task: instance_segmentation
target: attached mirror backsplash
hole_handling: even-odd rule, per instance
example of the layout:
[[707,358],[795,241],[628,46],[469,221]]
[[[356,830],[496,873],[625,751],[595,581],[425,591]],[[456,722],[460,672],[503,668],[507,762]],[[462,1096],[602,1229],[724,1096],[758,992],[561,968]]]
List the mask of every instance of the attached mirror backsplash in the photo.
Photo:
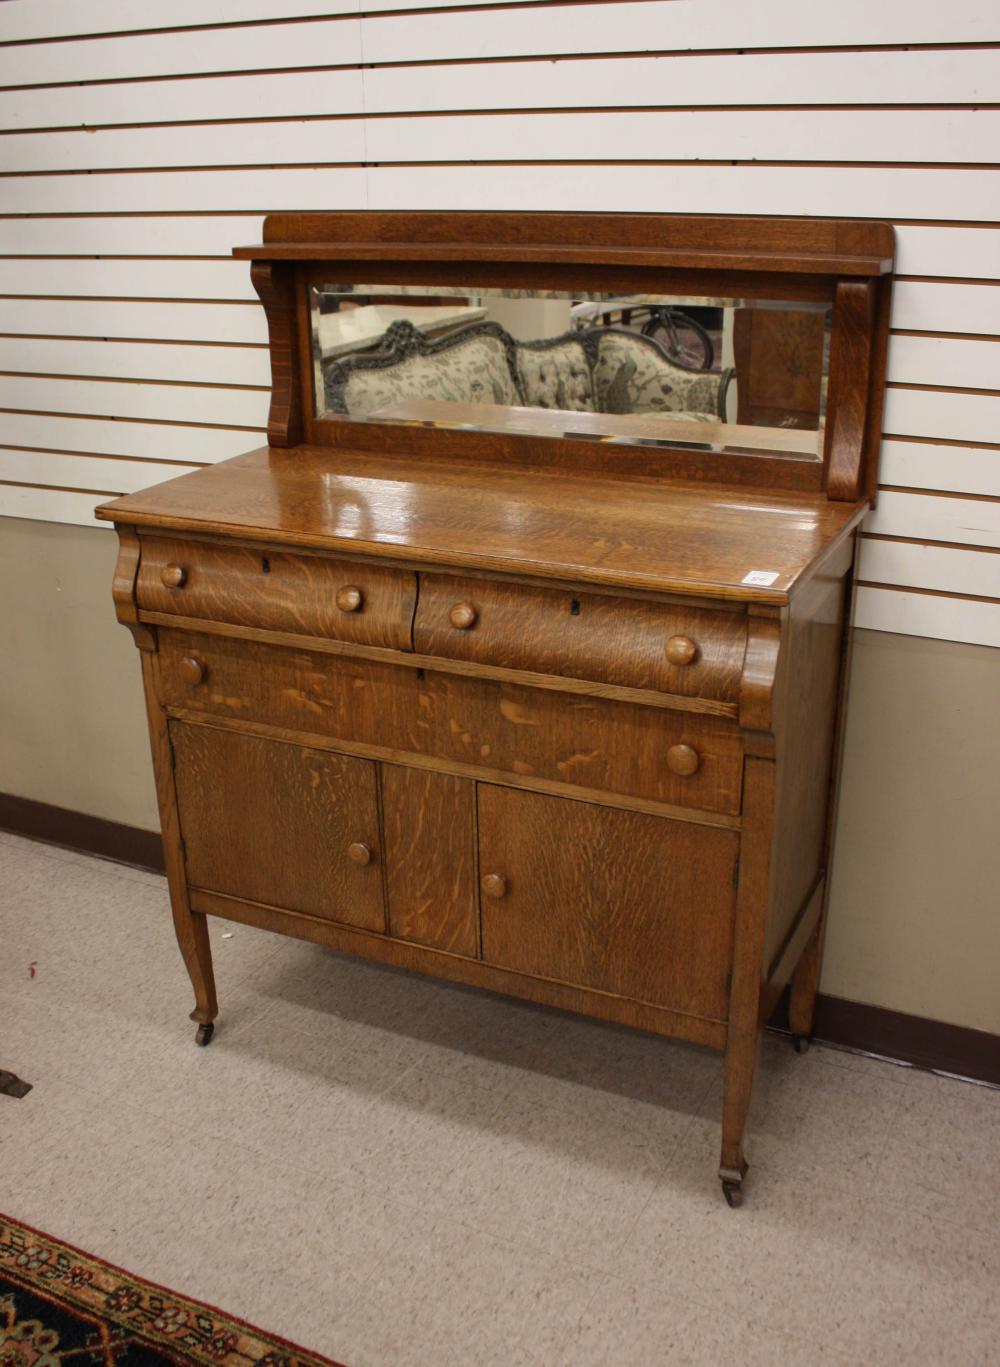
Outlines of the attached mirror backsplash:
[[462,286],[330,285],[312,287],[310,304],[317,416],[341,419],[465,428],[616,443],[744,450],[812,462],[821,458],[831,313],[828,306],[788,301],[651,295],[622,297]]

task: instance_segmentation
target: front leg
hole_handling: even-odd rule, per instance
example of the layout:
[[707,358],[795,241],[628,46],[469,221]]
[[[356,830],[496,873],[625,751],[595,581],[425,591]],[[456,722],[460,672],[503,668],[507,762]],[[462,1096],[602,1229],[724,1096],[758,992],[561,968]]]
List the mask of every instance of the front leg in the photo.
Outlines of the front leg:
[[722,1138],[719,1175],[727,1202],[733,1207],[742,1203],[742,1184],[748,1167],[743,1150],[743,1139],[749,1113],[762,1031],[762,969],[765,925],[769,892],[775,767],[772,759],[747,755],[744,771],[744,821],[741,842],[732,956],[732,976],[728,1010],[728,1030],[725,1054]]
[[748,1168],[743,1149],[743,1140],[751,1103],[753,1085],[760,1048],[761,1032],[755,1019],[751,1022],[734,1024],[731,1019],[729,1036],[725,1052],[722,1139],[719,1174],[725,1198],[731,1207],[742,1205],[742,1183]]
[[188,898],[186,874],[183,859],[173,767],[173,756],[166,716],[160,704],[156,685],[157,657],[152,651],[143,651],[141,655],[166,869],[175,933],[195,994],[195,1007],[189,1018],[198,1023],[196,1043],[206,1046],[211,1041],[218,1009],[206,915],[191,910]]
[[186,895],[180,907],[171,887],[171,897],[175,933],[195,993],[196,1005],[189,1018],[199,1024],[195,1042],[206,1046],[211,1040],[218,1010],[211,951],[206,915],[188,910]]

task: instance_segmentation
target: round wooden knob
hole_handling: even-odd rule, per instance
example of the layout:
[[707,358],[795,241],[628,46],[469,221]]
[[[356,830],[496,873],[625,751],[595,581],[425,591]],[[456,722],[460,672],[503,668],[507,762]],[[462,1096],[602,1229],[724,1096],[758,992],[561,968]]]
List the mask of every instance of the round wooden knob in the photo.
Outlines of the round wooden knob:
[[484,893],[490,897],[498,899],[505,896],[507,889],[507,879],[501,874],[486,874],[481,881],[481,886]]
[[699,651],[697,644],[688,637],[681,635],[674,635],[666,641],[665,651],[668,661],[675,666],[686,666],[692,664],[697,658]]
[[372,850],[365,844],[360,842],[356,842],[349,845],[347,851],[348,858],[353,862],[360,865],[367,865],[371,863],[372,857]]
[[463,602],[453,606],[449,614],[449,619],[453,627],[460,630],[467,630],[473,627],[477,621],[478,615],[476,608],[470,603]]
[[188,656],[181,659],[179,666],[179,672],[185,683],[195,686],[203,682],[207,672],[204,662],[195,656]]
[[685,744],[677,744],[668,749],[666,757],[667,766],[675,775],[687,777],[693,774],[699,769],[701,761],[700,756],[694,748]]
[[346,585],[337,590],[335,599],[337,607],[342,611],[346,613],[358,611],[363,603],[363,594],[361,589],[353,585]]
[[161,582],[169,589],[176,589],[182,587],[186,580],[186,571],[183,566],[176,564],[167,564],[161,572]]

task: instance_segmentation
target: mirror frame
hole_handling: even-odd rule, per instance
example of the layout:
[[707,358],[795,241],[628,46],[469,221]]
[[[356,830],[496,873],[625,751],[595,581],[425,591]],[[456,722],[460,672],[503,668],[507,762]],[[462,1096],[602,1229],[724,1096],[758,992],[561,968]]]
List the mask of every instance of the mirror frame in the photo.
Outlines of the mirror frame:
[[[272,447],[307,445],[595,471],[658,478],[697,479],[760,487],[824,491],[830,500],[875,501],[895,235],[891,224],[862,220],[616,214],[500,213],[422,213],[357,211],[338,213],[278,213],[265,218],[263,245],[234,248],[234,256],[252,261],[251,278],[267,315],[272,371],[268,440]],[[317,283],[370,283],[374,265],[385,284],[467,285],[472,262],[477,283],[487,287],[727,296],[827,303],[833,310],[822,462],[799,462],[760,452],[690,450],[687,445],[643,447],[509,433],[362,422],[315,415],[309,289]]]

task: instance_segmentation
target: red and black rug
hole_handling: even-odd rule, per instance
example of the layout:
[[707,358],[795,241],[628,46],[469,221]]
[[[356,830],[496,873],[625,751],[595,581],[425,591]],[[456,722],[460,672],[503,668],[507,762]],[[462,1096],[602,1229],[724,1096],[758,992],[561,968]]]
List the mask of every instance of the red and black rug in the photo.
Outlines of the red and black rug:
[[66,1360],[83,1367],[188,1367],[343,1367],[203,1303],[171,1292],[6,1216],[0,1215],[0,1367],[54,1367]]

